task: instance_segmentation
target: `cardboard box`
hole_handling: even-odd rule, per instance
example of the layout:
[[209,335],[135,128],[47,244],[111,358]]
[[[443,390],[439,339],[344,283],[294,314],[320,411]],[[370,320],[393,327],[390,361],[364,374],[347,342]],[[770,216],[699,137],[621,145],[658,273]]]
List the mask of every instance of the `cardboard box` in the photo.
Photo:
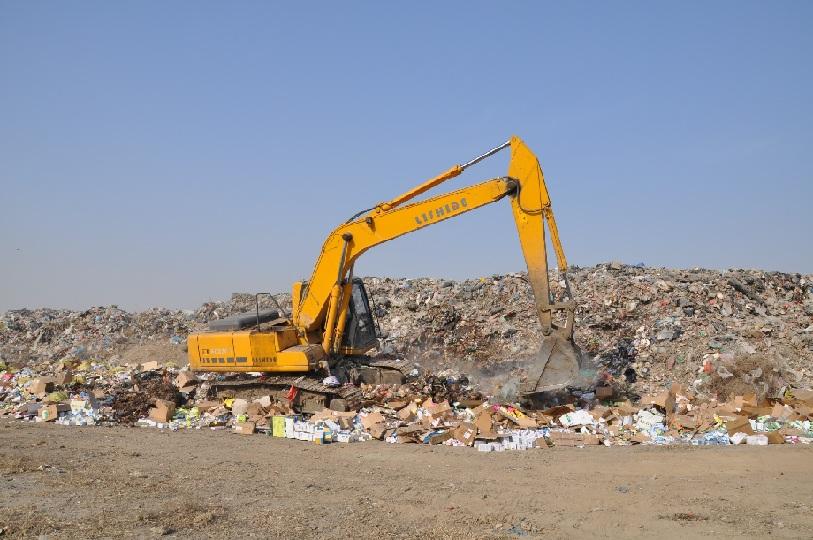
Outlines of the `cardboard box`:
[[451,411],[451,406],[447,400],[440,403],[434,403],[430,397],[422,405],[433,417],[438,418],[443,416],[447,413]]
[[414,425],[396,428],[396,435],[398,438],[398,442],[405,443],[418,443],[422,442],[423,438],[426,433],[426,429],[420,424],[412,424]]
[[250,435],[254,433],[256,426],[254,422],[244,422],[236,425],[234,429],[235,432],[242,435]]
[[154,371],[160,369],[160,365],[158,361],[150,361],[141,364],[141,371]]
[[415,403],[411,403],[405,407],[401,409],[397,412],[397,416],[403,421],[408,422],[415,419],[417,414],[417,407]]
[[263,409],[261,405],[257,402],[253,402],[248,404],[246,409],[246,413],[249,417],[263,415]]
[[99,408],[99,405],[95,398],[91,397],[86,398],[88,399],[74,399],[70,400],[69,406],[71,411],[76,413],[80,412],[84,410],[94,410]]
[[521,415],[517,414],[516,416],[509,414],[504,413],[500,410],[500,414],[507,419],[513,422],[518,426],[523,429],[534,429],[538,427],[537,422],[533,419],[525,415]]
[[497,438],[497,435],[493,428],[493,423],[491,414],[487,412],[482,412],[476,417],[475,424],[477,431],[477,438],[489,440],[493,440]]
[[45,405],[40,408],[38,412],[38,416],[41,421],[48,422],[56,421],[59,413],[57,405]]
[[670,414],[674,411],[676,402],[675,397],[670,391],[664,391],[654,396],[651,402],[653,404],[664,411],[668,414]]
[[386,425],[383,421],[370,426],[367,430],[374,439],[383,440],[387,429]]
[[548,436],[555,446],[573,446],[596,445],[600,444],[600,439],[595,435],[587,434],[552,431],[551,431]]
[[404,400],[398,399],[400,400],[389,400],[386,404],[388,408],[395,410],[399,410],[407,406],[409,402]]
[[732,436],[736,433],[745,433],[746,435],[750,435],[754,434],[753,430],[751,427],[748,417],[742,416],[737,416],[725,423],[729,436]]
[[199,382],[194,372],[186,370],[180,372],[176,378],[175,383],[179,390],[184,393],[188,393],[194,390]]
[[28,388],[31,393],[39,397],[45,397],[46,395],[54,390],[54,384],[53,379],[45,377],[33,380],[29,384]]
[[595,389],[595,394],[597,399],[602,400],[606,400],[612,398],[614,394],[613,388],[610,386],[597,386]]
[[789,406],[776,403],[773,407],[770,416],[776,419],[781,420],[786,420],[790,418],[794,414],[794,410]]
[[176,378],[177,386],[182,387],[187,386],[191,384],[197,384],[198,380],[195,373],[191,371],[185,370],[181,370],[178,374]]
[[63,386],[71,383],[73,379],[72,374],[70,370],[66,370],[59,373],[53,377],[54,384],[58,386]]
[[446,432],[436,434],[429,437],[429,444],[432,445],[443,444],[447,440],[452,438],[452,431],[444,431]]
[[374,412],[364,415],[360,415],[361,422],[365,429],[369,431],[372,426],[376,424],[383,423],[385,420],[384,416],[380,413],[376,412]]
[[540,448],[545,449],[549,448],[549,446],[545,438],[543,437],[539,437],[534,441],[533,446],[536,448]]
[[222,402],[218,400],[204,400],[196,405],[200,412],[205,412],[222,406]]
[[671,418],[670,425],[673,427],[679,429],[695,429],[699,427],[699,418],[693,415],[675,415]]
[[155,406],[149,409],[149,418],[157,422],[164,423],[169,422],[174,415],[175,409],[175,404],[171,401],[156,399]]
[[794,399],[808,404],[813,406],[813,390],[798,389],[794,388],[791,392]]
[[783,435],[777,431],[771,431],[766,434],[768,439],[768,444],[786,444]]
[[453,438],[468,446],[473,446],[476,437],[477,429],[475,425],[467,422],[462,422],[457,428],[453,430]]

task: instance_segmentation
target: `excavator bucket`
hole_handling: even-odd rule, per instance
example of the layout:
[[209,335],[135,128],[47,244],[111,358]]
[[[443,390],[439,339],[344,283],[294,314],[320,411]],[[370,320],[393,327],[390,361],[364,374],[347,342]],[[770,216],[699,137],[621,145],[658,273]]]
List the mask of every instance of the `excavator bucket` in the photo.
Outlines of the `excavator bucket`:
[[578,377],[581,363],[581,351],[572,340],[556,332],[555,332],[544,338],[535,360],[529,368],[527,380],[521,389],[523,396],[529,397],[537,394],[559,390],[574,383]]

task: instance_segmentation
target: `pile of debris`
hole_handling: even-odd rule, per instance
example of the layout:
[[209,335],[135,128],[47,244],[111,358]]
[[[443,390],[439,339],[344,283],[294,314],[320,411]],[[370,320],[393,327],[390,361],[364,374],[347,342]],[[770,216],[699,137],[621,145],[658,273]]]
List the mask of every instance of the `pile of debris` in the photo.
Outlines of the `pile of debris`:
[[[702,368],[710,362],[728,363],[737,356],[758,354],[769,357],[789,383],[809,387],[813,381],[813,276],[751,270],[676,270],[609,263],[589,268],[573,268],[566,274],[577,303],[575,342],[616,378],[626,380],[640,393],[652,392],[672,382],[679,382],[705,394],[710,380]],[[522,363],[534,353],[540,342],[541,330],[535,313],[531,288],[524,273],[455,282],[446,280],[370,278],[366,280],[384,335],[384,350],[439,368],[463,366],[472,373],[493,372],[497,363]],[[553,294],[561,298],[566,288],[565,276],[551,272]]]
[[624,395],[624,385],[603,384],[590,391],[566,394],[563,404],[533,410],[484,395],[465,375],[415,370],[403,385],[362,385],[359,409],[341,412],[328,409],[307,415],[295,410],[295,388],[286,399],[268,395],[252,398],[214,398],[209,390],[211,383],[224,375],[200,374],[151,362],[136,366],[113,366],[101,363],[72,361],[60,363],[50,374],[38,374],[29,369],[0,371],[0,416],[32,421],[74,425],[123,424],[164,429],[230,429],[239,434],[259,433],[321,444],[380,440],[392,443],[437,444],[472,447],[484,452],[565,446],[655,444],[708,445],[810,443],[813,439],[813,391],[787,386],[769,398],[755,394],[732,395],[726,400],[706,400],[676,382],[654,395],[643,395],[636,405]]
[[[336,434],[338,441],[370,439],[473,445],[491,449],[522,447],[574,436],[581,443],[625,444],[652,442],[692,443],[713,440],[731,442],[738,432],[762,442],[761,434],[777,432],[786,441],[809,438],[809,393],[813,378],[813,276],[749,270],[669,270],[611,263],[569,270],[567,277],[577,302],[575,342],[593,359],[592,386],[578,389],[548,407],[530,410],[517,407],[515,390],[542,337],[530,287],[524,273],[468,280],[366,278],[365,282],[381,328],[380,352],[422,365],[404,385],[364,386],[361,407],[347,413],[325,412],[309,418],[296,414],[294,403],[266,396],[250,400],[212,400],[205,387],[217,374],[195,376],[185,369],[185,338],[190,332],[204,330],[209,321],[254,309],[256,296],[236,293],[228,302],[208,302],[196,310],[154,309],[131,314],[115,306],[77,311],[45,309],[8,311],[0,320],[0,401],[4,415],[83,425],[105,422],[163,426],[172,429],[186,427],[276,432],[303,439],[330,439],[321,433]],[[290,312],[290,295],[262,296],[260,307]],[[560,298],[569,283],[555,270],[552,274],[553,293]],[[131,353],[139,347],[146,359]]]
[[[650,393],[675,381],[711,398],[714,394],[708,363],[724,365],[723,375],[736,357],[758,354],[767,357],[786,383],[808,388],[813,382],[813,276],[751,270],[676,270],[609,263],[587,268],[572,268],[567,275],[577,303],[575,342],[616,380],[628,382],[637,393]],[[365,278],[380,326],[383,352],[416,361],[435,370],[458,368],[484,380],[495,376],[501,384],[507,371],[519,372],[538,347],[541,336],[530,287],[523,273],[466,280]],[[190,332],[204,330],[208,321],[255,309],[255,295],[235,294],[228,302],[208,302],[196,310],[153,309],[131,314],[114,306],[83,311],[44,309],[7,311],[0,319],[0,360],[19,368],[30,367],[41,371],[64,359],[121,362],[132,360],[126,355],[131,348],[152,343],[178,347],[176,358],[182,358],[185,339]],[[290,294],[260,297],[260,307],[290,312]],[[565,289],[565,277],[554,270],[551,275],[554,294],[561,296]],[[763,372],[762,377],[771,378],[775,373]]]

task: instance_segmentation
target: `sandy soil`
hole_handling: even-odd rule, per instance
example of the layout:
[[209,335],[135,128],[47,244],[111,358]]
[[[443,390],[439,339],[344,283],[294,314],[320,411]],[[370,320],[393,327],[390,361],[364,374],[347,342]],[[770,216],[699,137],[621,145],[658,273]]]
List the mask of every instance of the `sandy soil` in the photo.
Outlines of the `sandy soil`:
[[240,538],[429,538],[702,537],[739,537],[811,538],[813,527],[813,448],[785,446],[718,448],[566,448],[484,455],[468,449],[375,443],[322,446],[258,435],[240,436],[225,432],[199,431],[171,433],[141,428],[82,428],[0,421],[0,523],[6,537],[91,538],[113,537]]

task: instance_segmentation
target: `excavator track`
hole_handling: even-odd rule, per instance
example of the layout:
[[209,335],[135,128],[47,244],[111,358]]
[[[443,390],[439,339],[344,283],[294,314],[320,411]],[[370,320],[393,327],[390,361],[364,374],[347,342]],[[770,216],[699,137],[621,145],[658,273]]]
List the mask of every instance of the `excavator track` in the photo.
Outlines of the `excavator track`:
[[215,380],[208,383],[207,394],[212,397],[223,398],[239,398],[252,399],[267,395],[271,395],[277,399],[288,399],[292,388],[296,389],[291,404],[294,409],[306,413],[314,413],[326,408],[342,411],[351,410],[358,407],[361,401],[361,391],[357,387],[347,384],[337,387],[333,387],[322,384],[321,378],[306,375],[294,376],[268,376],[261,378],[252,377],[245,375],[239,375],[232,379],[219,381]]
[[388,384],[393,385],[402,384],[414,367],[405,361],[392,357],[379,356],[375,357],[348,357],[338,362],[336,367],[339,372],[345,374],[346,378],[354,384]]
[[323,377],[319,375],[267,375],[260,378],[242,374],[238,374],[229,379],[209,381],[205,390],[209,396],[219,398],[237,398],[254,399],[266,395],[271,395],[277,399],[288,399],[292,388],[297,389],[291,403],[295,410],[308,413],[318,412],[325,408],[343,411],[356,409],[361,405],[362,394],[358,384],[401,384],[413,368],[409,363],[395,358],[381,357],[372,358],[364,357],[344,357],[331,370],[344,384],[338,387],[328,386],[322,383]]

